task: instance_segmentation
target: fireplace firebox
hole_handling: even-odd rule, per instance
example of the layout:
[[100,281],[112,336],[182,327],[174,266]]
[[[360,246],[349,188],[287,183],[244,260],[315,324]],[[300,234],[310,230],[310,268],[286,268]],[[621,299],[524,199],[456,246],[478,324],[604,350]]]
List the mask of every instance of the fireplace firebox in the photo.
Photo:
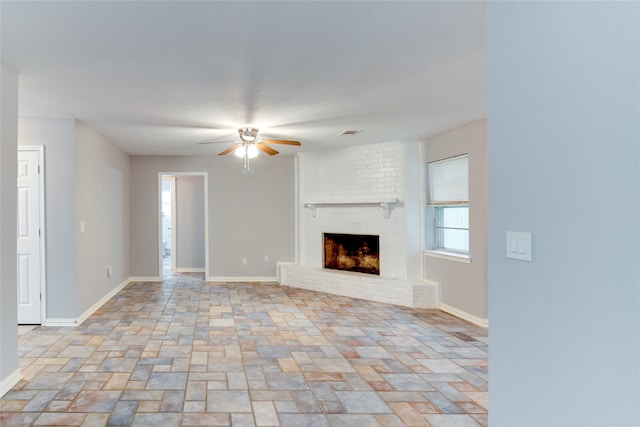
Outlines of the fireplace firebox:
[[379,248],[379,236],[375,235],[366,235],[344,234],[324,233],[324,268],[331,269],[358,272],[379,275],[380,271]]

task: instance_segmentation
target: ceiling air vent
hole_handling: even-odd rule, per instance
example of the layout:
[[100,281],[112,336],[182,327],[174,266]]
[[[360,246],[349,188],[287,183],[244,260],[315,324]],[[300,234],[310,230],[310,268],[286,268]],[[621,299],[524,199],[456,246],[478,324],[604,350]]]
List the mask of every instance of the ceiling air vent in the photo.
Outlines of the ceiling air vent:
[[358,134],[362,132],[362,130],[344,130],[338,134],[338,136],[345,135],[354,135]]

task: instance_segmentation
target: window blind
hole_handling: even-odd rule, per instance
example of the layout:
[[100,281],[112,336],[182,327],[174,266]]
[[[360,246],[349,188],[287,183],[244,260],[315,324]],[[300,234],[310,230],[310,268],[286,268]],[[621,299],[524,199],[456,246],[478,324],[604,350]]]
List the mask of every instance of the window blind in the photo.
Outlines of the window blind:
[[429,195],[428,203],[431,205],[445,205],[468,204],[468,155],[464,155],[439,161],[428,163]]

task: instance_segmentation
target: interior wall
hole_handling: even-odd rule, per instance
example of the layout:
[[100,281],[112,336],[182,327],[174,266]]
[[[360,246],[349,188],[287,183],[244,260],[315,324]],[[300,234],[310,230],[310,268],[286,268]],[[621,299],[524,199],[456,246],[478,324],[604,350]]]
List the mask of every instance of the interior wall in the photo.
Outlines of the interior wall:
[[17,182],[18,96],[18,77],[16,72],[0,62],[0,242],[0,383],[11,379],[18,368],[17,327],[17,241],[16,229],[17,197],[16,191]]
[[431,162],[469,153],[469,239],[471,264],[432,256],[424,255],[424,278],[440,284],[442,303],[484,320],[488,319],[487,246],[487,228],[488,224],[487,211],[487,163],[486,120],[483,119],[428,138],[425,143],[424,158],[425,164]]
[[46,298],[47,318],[52,319],[75,318],[77,305],[76,294],[76,196],[75,187],[76,183],[75,124],[74,119],[28,119],[20,118],[18,124],[18,145],[41,145],[45,147],[45,172],[46,262]]
[[[275,277],[276,261],[287,262],[294,260],[294,170],[292,157],[282,156],[267,157],[262,156],[250,161],[254,174],[242,174],[242,161],[234,157],[198,156],[132,156],[131,161],[131,260],[132,276],[157,278],[159,273],[158,244],[158,173],[208,172],[209,252],[209,278]],[[242,264],[242,258],[247,258],[247,265]],[[265,263],[264,256],[270,257]]]
[[205,270],[205,224],[204,176],[177,176],[175,185],[176,199],[176,230],[173,230],[173,236],[176,240],[176,260],[176,269],[200,269]]
[[[80,315],[123,282],[130,276],[130,241],[129,212],[130,163],[128,155],[83,122],[76,121],[76,203],[78,227],[77,238],[77,288],[78,310],[76,315]],[[80,230],[79,222],[84,222],[84,231]],[[107,266],[111,266],[111,276],[107,274]]]
[[[489,382],[491,386],[490,426],[640,426],[640,220],[640,2],[486,2],[487,53],[489,198],[489,309],[491,330]],[[505,257],[506,231],[532,232],[532,262],[512,260]]]

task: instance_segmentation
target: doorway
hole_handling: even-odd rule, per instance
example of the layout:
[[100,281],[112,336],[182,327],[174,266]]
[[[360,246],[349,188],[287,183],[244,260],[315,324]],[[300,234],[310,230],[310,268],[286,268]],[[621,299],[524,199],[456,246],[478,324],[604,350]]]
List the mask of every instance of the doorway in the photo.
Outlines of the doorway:
[[17,182],[17,323],[23,325],[41,325],[45,317],[45,303],[46,299],[45,290],[45,224],[44,146],[19,146],[17,154],[18,169]]
[[159,274],[162,279],[174,274],[187,273],[204,273],[206,278],[208,267],[208,181],[206,172],[176,172],[174,173],[159,173],[159,239],[158,243],[159,251]]
[[175,250],[174,241],[172,238],[172,231],[175,227],[174,221],[176,217],[175,212],[175,176],[163,176],[161,181],[162,185],[161,198],[161,232],[162,272],[162,278],[175,270]]

